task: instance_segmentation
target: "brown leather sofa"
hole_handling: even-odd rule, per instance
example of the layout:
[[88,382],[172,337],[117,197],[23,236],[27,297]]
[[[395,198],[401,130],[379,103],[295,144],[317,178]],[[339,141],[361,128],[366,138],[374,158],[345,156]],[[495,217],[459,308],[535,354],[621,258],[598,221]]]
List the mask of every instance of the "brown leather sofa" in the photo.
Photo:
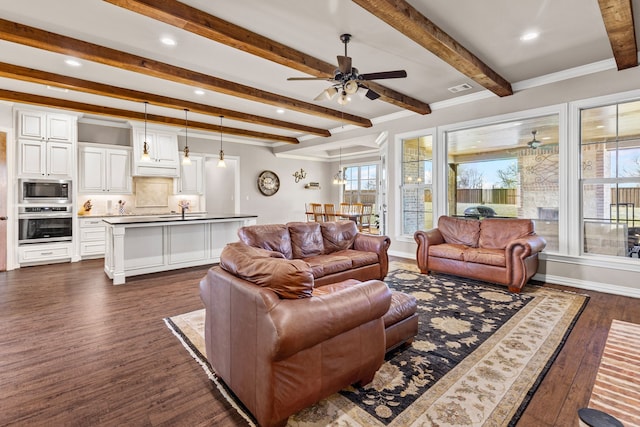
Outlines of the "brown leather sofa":
[[[392,294],[384,282],[378,280],[360,281],[351,279],[314,287],[314,273],[308,263],[300,259],[287,259],[279,252],[250,246],[238,242],[227,245],[221,255],[221,264],[210,269],[200,284],[202,300],[206,308],[205,332],[206,356],[215,372],[253,415],[260,426],[284,426],[290,415],[354,383],[368,384],[384,361],[385,347],[385,314],[389,312]],[[270,230],[281,236],[282,228],[259,226],[263,231]],[[370,271],[360,268],[359,274]]]
[[250,246],[278,252],[288,259],[296,259],[304,261],[310,265],[312,269],[315,287],[350,279],[356,279],[362,281],[373,279],[383,280],[388,272],[388,249],[391,241],[387,236],[369,235],[358,232],[357,225],[352,221],[335,221],[333,222],[292,222],[285,224],[252,225],[240,228],[237,233],[241,241]]
[[417,263],[422,273],[437,272],[456,275],[504,285],[512,292],[519,292],[536,272],[538,267],[538,253],[544,249],[546,242],[542,237],[535,234],[533,221],[529,219],[486,218],[482,220],[441,216],[438,220],[438,227],[427,231],[416,231],[413,237],[417,243]]

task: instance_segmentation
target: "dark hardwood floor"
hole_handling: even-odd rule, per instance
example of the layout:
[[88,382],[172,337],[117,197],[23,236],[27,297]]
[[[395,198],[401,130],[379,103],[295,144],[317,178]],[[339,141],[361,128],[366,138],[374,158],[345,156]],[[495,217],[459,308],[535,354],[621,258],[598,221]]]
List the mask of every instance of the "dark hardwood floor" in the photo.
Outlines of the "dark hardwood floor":
[[[0,425],[111,426],[225,426],[246,425],[164,324],[163,318],[201,308],[198,284],[207,269],[203,267],[129,278],[125,285],[113,286],[102,271],[103,259],[25,268],[0,274]],[[577,426],[577,410],[587,404],[611,320],[616,319],[640,323],[639,299],[578,290],[590,295],[591,299],[559,356],[541,385],[517,426]]]

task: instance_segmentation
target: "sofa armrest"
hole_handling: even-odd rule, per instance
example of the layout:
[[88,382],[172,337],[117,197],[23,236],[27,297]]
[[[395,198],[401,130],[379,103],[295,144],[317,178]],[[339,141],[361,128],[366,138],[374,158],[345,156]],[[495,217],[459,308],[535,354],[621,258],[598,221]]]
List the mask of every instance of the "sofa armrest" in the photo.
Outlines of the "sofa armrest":
[[388,258],[388,252],[391,242],[389,236],[369,235],[370,234],[357,233],[353,245],[353,249],[368,252],[372,252],[377,253],[380,266],[381,273],[380,280],[387,276],[389,263]]
[[521,258],[525,258],[541,251],[546,247],[546,242],[543,237],[536,235],[530,235],[512,241],[508,244],[505,250],[505,253],[508,259],[515,255]]
[[414,239],[417,243],[416,258],[417,264],[421,272],[425,274],[429,272],[428,263],[428,256],[429,246],[446,243],[441,233],[436,227],[427,231],[419,230],[414,233]]
[[376,319],[381,319],[390,307],[391,293],[386,284],[378,280],[369,280],[335,292],[300,300],[281,300],[270,312],[270,316],[274,325],[277,337],[272,356],[274,360],[282,360],[307,348],[314,346],[340,334]]

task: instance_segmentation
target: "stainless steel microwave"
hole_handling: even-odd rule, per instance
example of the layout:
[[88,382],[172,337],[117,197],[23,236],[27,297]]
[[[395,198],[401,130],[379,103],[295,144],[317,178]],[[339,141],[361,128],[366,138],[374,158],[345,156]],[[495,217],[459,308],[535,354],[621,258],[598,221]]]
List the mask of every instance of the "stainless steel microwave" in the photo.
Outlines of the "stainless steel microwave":
[[72,188],[71,181],[65,180],[28,179],[21,179],[19,182],[19,203],[21,203],[72,204]]

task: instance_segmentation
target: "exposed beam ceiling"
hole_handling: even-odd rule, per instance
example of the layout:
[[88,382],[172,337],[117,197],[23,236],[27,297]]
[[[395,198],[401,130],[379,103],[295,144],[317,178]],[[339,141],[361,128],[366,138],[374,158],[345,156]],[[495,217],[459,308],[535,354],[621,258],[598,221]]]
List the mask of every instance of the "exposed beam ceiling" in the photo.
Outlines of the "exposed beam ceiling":
[[6,20],[0,18],[0,39],[57,53],[64,54],[150,76],[202,88],[253,101],[276,106],[304,113],[332,119],[364,127],[371,127],[373,123],[369,119],[320,106],[215,77],[205,74],[158,61],[61,35]]
[[507,96],[513,93],[510,83],[432,22],[404,0],[352,0],[357,4],[431,52],[450,65],[482,86],[500,96]]
[[[66,100],[14,91],[0,89],[0,99],[19,103],[48,106],[78,112],[94,114],[128,119],[140,121],[144,121],[146,117],[144,113]],[[200,122],[189,121],[187,126],[191,129],[196,129],[217,132],[256,139],[283,142],[291,144],[297,144],[300,142],[295,138],[241,129],[225,127],[218,125]],[[146,122],[180,127],[185,127],[185,120],[177,118],[148,114],[146,118]]]
[[112,97],[137,102],[145,102],[164,107],[178,109],[187,109],[193,112],[215,116],[223,116],[229,119],[272,127],[294,130],[305,133],[328,137],[331,133],[327,130],[317,128],[249,114],[193,102],[104,84],[42,71],[0,62],[0,76],[29,82],[53,86],[98,95]]
[[616,62],[618,70],[621,70],[637,66],[638,62],[637,46],[631,0],[598,0],[600,9]]
[[[204,37],[227,45],[316,77],[332,77],[336,66],[311,56],[202,11],[174,0],[167,0],[160,2],[156,0],[103,0],[109,3],[122,7]],[[402,108],[421,114],[427,114],[431,112],[428,104],[403,94],[374,82],[367,82],[367,86],[380,95],[380,99]]]

